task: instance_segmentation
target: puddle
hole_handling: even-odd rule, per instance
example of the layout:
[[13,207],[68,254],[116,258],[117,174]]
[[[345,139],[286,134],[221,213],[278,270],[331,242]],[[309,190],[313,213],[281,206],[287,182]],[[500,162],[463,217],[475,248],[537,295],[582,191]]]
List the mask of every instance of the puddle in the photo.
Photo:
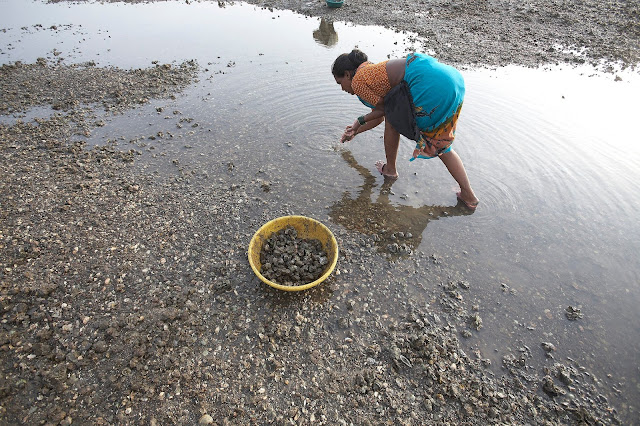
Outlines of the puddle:
[[[407,161],[414,147],[406,140],[400,145],[399,180],[385,185],[372,164],[383,157],[382,127],[359,136],[346,146],[336,144],[343,128],[367,110],[354,98],[340,91],[329,71],[335,56],[358,45],[375,61],[401,56],[412,47],[412,37],[375,27],[359,27],[236,3],[222,8],[214,3],[163,2],[146,4],[47,4],[36,2],[4,1],[0,29],[4,28],[0,62],[33,62],[40,57],[72,63],[94,60],[99,66],[138,67],[196,59],[202,68],[199,80],[174,100],[155,100],[126,114],[102,117],[106,124],[92,132],[88,144],[115,143],[127,149],[132,146],[142,152],[138,164],[156,174],[187,174],[210,184],[223,172],[269,180],[274,199],[293,206],[302,203],[329,213],[334,223],[378,238],[381,251],[394,244],[402,250],[439,253],[469,277],[474,297],[482,301],[484,328],[470,344],[481,348],[499,367],[504,348],[539,347],[541,341],[552,341],[558,348],[557,357],[580,359],[600,377],[611,375],[626,398],[623,409],[635,414],[634,401],[640,400],[637,359],[640,348],[640,269],[637,183],[640,179],[640,146],[637,142],[635,104],[640,97],[640,79],[631,73],[601,75],[589,68],[464,70],[467,94],[454,146],[463,159],[481,205],[472,216],[456,203],[455,183],[439,160]],[[563,315],[568,305],[581,306],[584,319],[569,322]],[[20,117],[23,121],[50,114],[47,108],[37,108]]]
[[57,113],[51,106],[39,106],[30,109],[24,112],[17,112],[7,115],[0,115],[0,124],[10,126],[15,124],[20,121],[33,123],[37,125],[38,120],[46,120],[52,118]]

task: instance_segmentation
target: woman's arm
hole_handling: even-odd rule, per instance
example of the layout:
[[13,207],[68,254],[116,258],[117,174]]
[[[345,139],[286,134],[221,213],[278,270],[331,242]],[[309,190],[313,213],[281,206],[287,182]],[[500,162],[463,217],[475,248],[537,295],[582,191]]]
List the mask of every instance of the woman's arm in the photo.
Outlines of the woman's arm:
[[[357,118],[352,126],[348,126],[343,136],[342,141],[349,140],[353,138],[357,134],[375,127],[381,123],[384,119],[384,101],[382,98],[371,112]],[[344,139],[346,135],[348,139]]]
[[384,114],[383,116],[372,119],[368,119],[365,124],[366,125],[360,125],[358,129],[356,130],[356,134],[358,134],[366,131],[376,127],[384,121]]
[[[356,122],[357,122],[359,126],[365,126],[371,121],[383,119],[384,115],[384,102],[382,99],[379,104],[369,113],[365,115],[360,117]],[[364,120],[365,124],[360,124],[360,118]],[[376,125],[371,127],[375,127],[383,121],[378,121]]]

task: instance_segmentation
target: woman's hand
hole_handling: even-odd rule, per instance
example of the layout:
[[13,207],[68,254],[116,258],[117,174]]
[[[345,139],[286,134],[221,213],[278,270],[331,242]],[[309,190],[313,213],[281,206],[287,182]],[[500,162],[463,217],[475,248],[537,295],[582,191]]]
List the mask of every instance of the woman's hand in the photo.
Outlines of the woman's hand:
[[349,141],[353,139],[357,133],[357,131],[360,126],[359,122],[356,120],[353,125],[349,126],[346,127],[345,131],[342,136],[340,142],[343,143],[347,141]]
[[347,142],[351,140],[352,140],[355,135],[352,135],[349,130],[350,129],[350,125],[345,131],[342,136],[340,140],[341,143]]

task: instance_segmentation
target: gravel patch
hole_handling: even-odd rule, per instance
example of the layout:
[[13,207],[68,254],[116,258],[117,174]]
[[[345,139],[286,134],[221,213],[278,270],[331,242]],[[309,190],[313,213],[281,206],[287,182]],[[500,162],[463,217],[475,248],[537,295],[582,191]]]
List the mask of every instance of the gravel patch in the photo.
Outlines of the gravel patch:
[[35,64],[25,64],[18,62],[0,67],[0,91],[3,95],[0,113],[4,115],[24,111],[35,106],[49,105],[54,111],[69,111],[74,112],[81,106],[99,106],[107,112],[116,113],[125,111],[137,105],[144,104],[151,98],[175,97],[175,90],[185,86],[194,80],[198,68],[196,63],[192,61],[183,63],[176,66],[169,64],[157,64],[153,67],[145,69],[124,70],[111,67],[97,67],[94,61],[80,64],[51,64],[43,58],[39,58]]

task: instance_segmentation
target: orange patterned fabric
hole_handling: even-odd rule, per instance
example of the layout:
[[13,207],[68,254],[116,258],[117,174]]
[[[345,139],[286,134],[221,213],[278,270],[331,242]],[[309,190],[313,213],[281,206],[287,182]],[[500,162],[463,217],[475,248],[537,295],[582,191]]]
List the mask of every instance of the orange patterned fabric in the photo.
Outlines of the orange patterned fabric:
[[374,106],[378,104],[391,89],[388,76],[386,69],[387,60],[376,64],[369,62],[365,62],[357,69],[356,73],[351,82],[354,93],[361,99]]
[[457,109],[454,115],[446,120],[432,131],[421,131],[422,136],[415,149],[424,150],[428,144],[429,145],[435,147],[438,155],[447,152],[454,140],[458,118],[463,104],[460,104]]

